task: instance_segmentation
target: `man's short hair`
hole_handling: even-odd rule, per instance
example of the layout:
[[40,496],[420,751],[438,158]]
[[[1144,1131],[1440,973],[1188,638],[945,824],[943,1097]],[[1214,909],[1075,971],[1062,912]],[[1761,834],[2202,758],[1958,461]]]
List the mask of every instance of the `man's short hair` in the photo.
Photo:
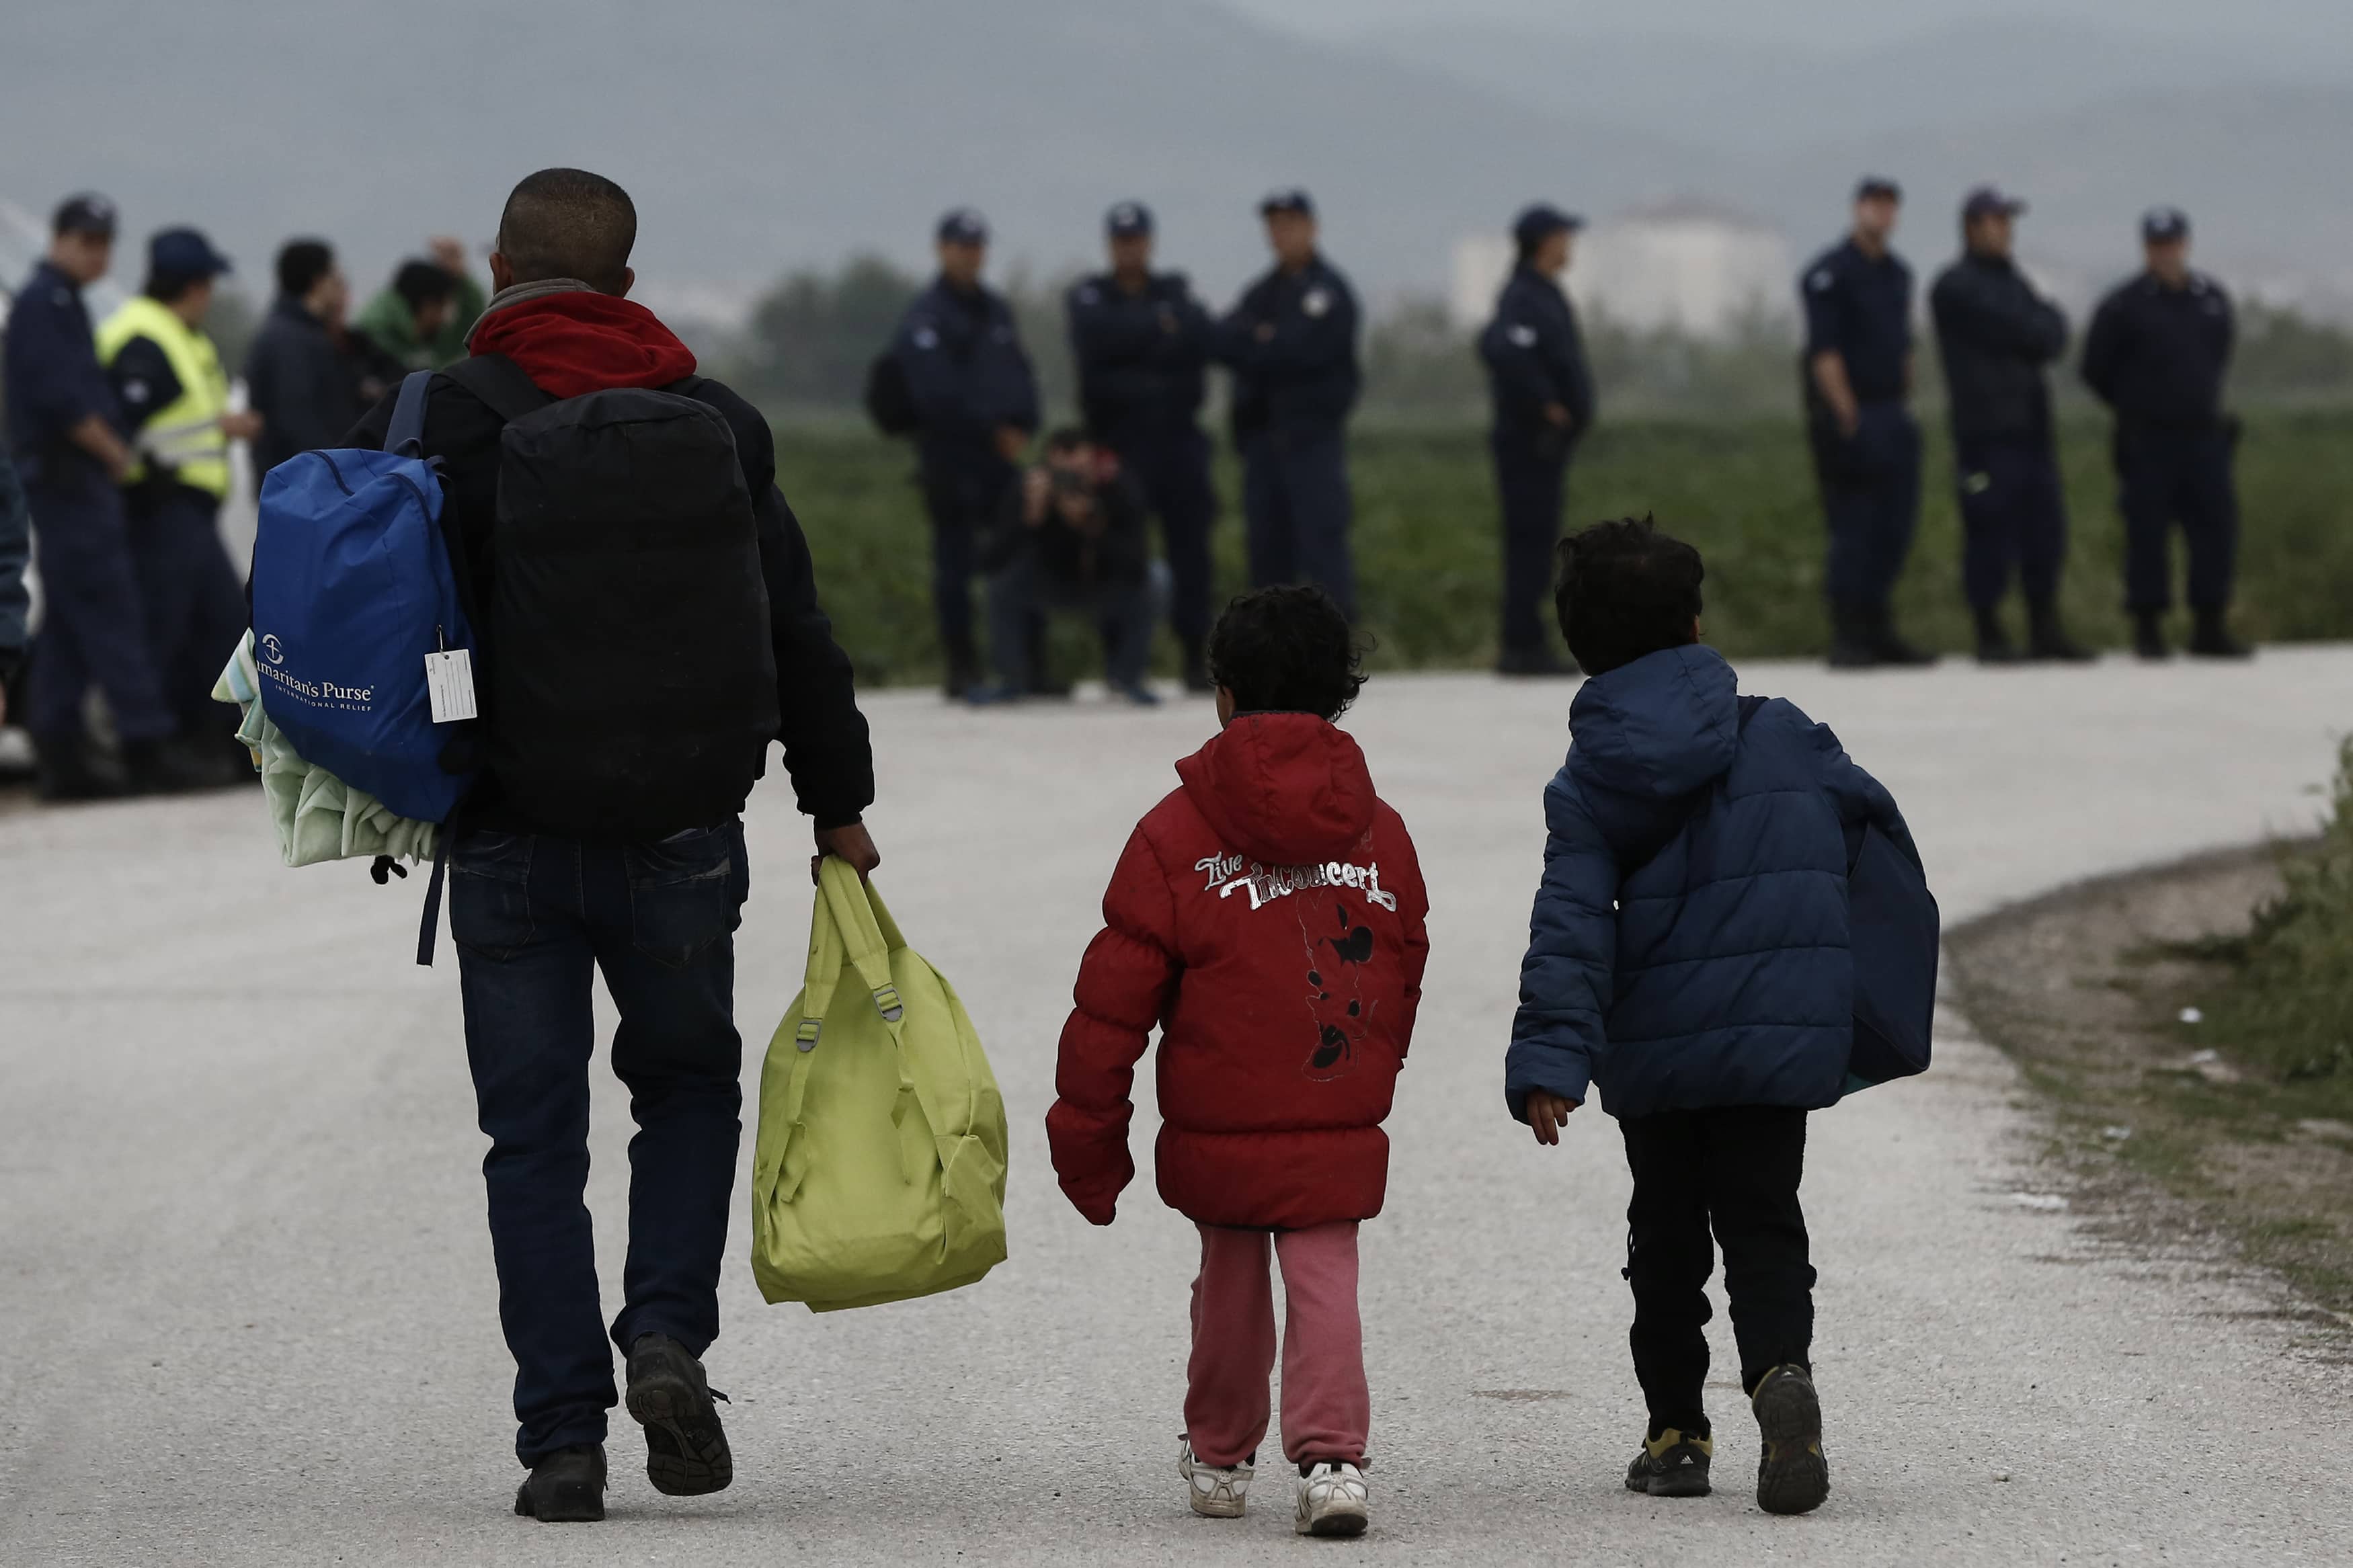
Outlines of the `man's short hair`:
[[517,284],[575,278],[605,293],[617,293],[624,288],[637,230],[637,216],[629,195],[615,182],[584,170],[551,167],[528,175],[513,188],[502,212],[497,244]]
[[428,260],[412,259],[402,263],[393,280],[393,291],[414,310],[434,302],[448,300],[454,292],[457,279],[445,268]]
[[320,280],[334,269],[335,260],[332,247],[322,238],[299,238],[288,242],[279,252],[275,265],[276,278],[280,293],[297,299],[306,297]]
[[1647,517],[1598,522],[1563,540],[1557,549],[1556,606],[1559,625],[1573,658],[1588,677],[1602,675],[1651,653],[1695,642],[1704,565],[1694,546],[1659,531]]
[[1237,712],[1310,712],[1328,721],[1337,719],[1353,702],[1363,686],[1362,649],[1347,618],[1329,595],[1315,586],[1266,587],[1232,599],[1211,632],[1207,652],[1214,683],[1231,691]]

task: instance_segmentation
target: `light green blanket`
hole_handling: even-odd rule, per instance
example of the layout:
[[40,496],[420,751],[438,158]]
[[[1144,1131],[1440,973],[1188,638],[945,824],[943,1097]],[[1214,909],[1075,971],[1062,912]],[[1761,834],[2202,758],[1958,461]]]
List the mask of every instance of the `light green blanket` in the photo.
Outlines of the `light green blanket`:
[[265,713],[259,697],[249,629],[210,693],[215,700],[238,704],[243,715],[236,734],[254,757],[286,866],[294,867],[344,858],[392,856],[417,862],[430,861],[435,854],[437,826],[396,816],[381,802],[301,757]]

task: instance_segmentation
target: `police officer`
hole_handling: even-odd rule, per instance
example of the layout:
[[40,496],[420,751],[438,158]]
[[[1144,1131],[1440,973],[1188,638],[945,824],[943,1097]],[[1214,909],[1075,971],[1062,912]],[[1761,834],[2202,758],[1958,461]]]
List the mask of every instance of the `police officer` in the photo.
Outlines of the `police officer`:
[[1964,253],[1938,277],[1931,291],[1931,307],[1947,384],[1964,529],[1964,584],[1977,624],[1978,658],[1988,664],[2017,663],[2022,656],[2004,628],[1999,611],[2013,571],[2021,577],[2030,614],[2025,658],[2074,661],[2092,658],[2065,633],[2056,604],[2067,529],[2048,389],[2043,371],[2067,346],[2068,324],[2063,310],[2036,291],[2012,258],[2014,221],[2025,205],[1988,185],[1969,192],[1961,211]]
[[2159,206],[2141,221],[2146,270],[2109,292],[2095,312],[2084,350],[2083,378],[2116,416],[2113,451],[2126,532],[2126,605],[2136,624],[2136,649],[2143,658],[2162,659],[2169,653],[2162,622],[2171,602],[2168,530],[2178,519],[2188,546],[2187,596],[2195,618],[2190,654],[2216,658],[2244,658],[2252,651],[2227,629],[2227,613],[2233,580],[2238,520],[2232,468],[2237,423],[2221,411],[2222,388],[2233,345],[2233,313],[2230,299],[2213,280],[2189,267],[2189,222],[2179,209]]
[[892,349],[915,413],[919,468],[934,537],[934,593],[949,696],[959,699],[982,680],[971,593],[978,536],[1018,474],[1018,463],[1040,421],[1037,383],[1007,300],[982,281],[989,234],[981,214],[964,206],[944,215],[934,230],[939,274],[907,309]]
[[1086,433],[1114,454],[1159,517],[1171,582],[1169,621],[1181,644],[1186,688],[1198,694],[1212,690],[1205,659],[1211,596],[1210,530],[1216,510],[1208,439],[1198,426],[1212,324],[1182,273],[1152,271],[1155,227],[1152,213],[1139,201],[1113,205],[1105,218],[1110,268],[1073,285],[1065,300]]
[[1825,584],[1833,632],[1830,663],[1841,668],[1933,663],[1935,658],[1904,640],[1893,626],[1892,597],[1915,537],[1919,514],[1920,432],[1906,405],[1913,382],[1912,272],[1889,247],[1900,211],[1901,189],[1892,179],[1867,175],[1855,188],[1851,235],[1811,262],[1800,277],[1799,294],[1806,327],[1802,386],[1813,459],[1825,512],[1828,541]]
[[1491,441],[1502,511],[1503,588],[1499,672],[1517,676],[1555,676],[1568,669],[1549,648],[1543,609],[1551,594],[1554,552],[1560,534],[1566,467],[1577,441],[1591,427],[1596,409],[1595,392],[1573,306],[1559,283],[1582,219],[1540,203],[1523,210],[1513,226],[1517,261],[1498,299],[1494,316],[1481,336],[1478,348],[1488,373],[1494,408]]
[[254,777],[249,760],[234,738],[236,712],[211,700],[210,690],[248,621],[240,576],[229,561],[218,528],[219,507],[230,485],[229,442],[259,434],[259,416],[228,409],[228,380],[212,340],[201,329],[218,279],[231,264],[194,227],[161,230],[150,239],[148,272],[142,293],[122,303],[98,329],[97,345],[137,454],[123,479],[132,554],[144,605],[148,643],[165,700],[193,755],[224,783]]
[[66,200],[54,215],[51,247],[16,297],[5,341],[5,387],[8,437],[23,481],[39,547],[46,610],[31,651],[24,721],[37,745],[39,792],[48,799],[87,799],[120,792],[124,782],[99,769],[91,755],[81,716],[87,689],[94,683],[107,697],[132,789],[167,792],[196,782],[171,740],[176,726],[151,661],[120,486],[134,459],[119,429],[120,409],[95,352],[91,322],[80,291],[107,273],[117,219],[111,202],[88,193]]
[[1352,504],[1345,468],[1345,424],[1361,386],[1356,344],[1359,309],[1348,281],[1318,253],[1316,213],[1306,191],[1290,188],[1267,195],[1259,207],[1277,264],[1249,288],[1214,331],[1214,356],[1233,372],[1231,422],[1244,468],[1244,500],[1250,580],[1258,586],[1303,582],[1322,586],[1353,620],[1356,607],[1350,540]]

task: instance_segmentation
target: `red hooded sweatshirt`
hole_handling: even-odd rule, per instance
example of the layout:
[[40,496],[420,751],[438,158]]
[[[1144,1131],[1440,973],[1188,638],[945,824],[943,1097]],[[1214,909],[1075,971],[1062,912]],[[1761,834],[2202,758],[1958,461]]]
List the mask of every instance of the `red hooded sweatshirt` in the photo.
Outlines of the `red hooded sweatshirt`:
[[548,396],[561,400],[610,388],[667,386],[695,373],[696,357],[651,311],[626,299],[582,289],[521,299],[488,311],[471,331],[468,345],[472,354],[499,353],[512,359]]
[[1129,840],[1104,899],[1106,927],[1088,948],[1060,1047],[1057,1101],[1047,1117],[1051,1156],[1065,1194],[1092,1223],[1108,1224],[1134,1168],[1128,1146],[1133,1068],[1159,1025],[1157,1175],[1163,1201],[1202,1224],[1287,1229],[1376,1215],[1384,1200],[1388,1145],[1382,1129],[1412,1031],[1427,952],[1427,900],[1413,847],[1399,816],[1377,797],[1359,747],[1345,732],[1310,714],[1246,714],[1176,768],[1183,784],[1142,820]]

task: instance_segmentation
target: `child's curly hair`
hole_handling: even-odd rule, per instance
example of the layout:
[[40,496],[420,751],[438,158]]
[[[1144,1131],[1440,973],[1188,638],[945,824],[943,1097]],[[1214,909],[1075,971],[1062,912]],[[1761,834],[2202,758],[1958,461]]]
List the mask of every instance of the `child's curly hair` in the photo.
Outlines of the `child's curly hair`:
[[1227,606],[1211,633],[1207,652],[1212,680],[1232,692],[1237,711],[1296,711],[1335,720],[1352,704],[1365,682],[1361,646],[1345,614],[1328,594],[1316,586],[1271,586],[1237,596]]
[[1695,624],[1702,609],[1703,561],[1694,547],[1658,531],[1650,516],[1597,522],[1563,540],[1557,547],[1556,605],[1558,623],[1573,658],[1587,676],[1599,676],[1655,651],[1688,645],[1697,640]]

